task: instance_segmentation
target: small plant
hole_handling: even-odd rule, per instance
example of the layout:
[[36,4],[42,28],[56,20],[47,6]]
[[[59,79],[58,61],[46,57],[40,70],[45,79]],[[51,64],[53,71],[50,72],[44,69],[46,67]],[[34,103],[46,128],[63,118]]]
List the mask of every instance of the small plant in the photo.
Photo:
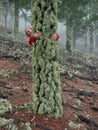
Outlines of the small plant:
[[0,115],[4,114],[6,112],[11,112],[12,110],[12,106],[9,102],[8,100],[4,99],[0,99]]
[[7,70],[2,69],[0,72],[0,75],[4,77],[15,77],[18,73],[18,71],[14,69],[13,69],[9,72],[5,71]]
[[32,102],[28,102],[30,103],[26,103],[19,106],[19,109],[24,109],[25,108],[29,110],[30,112],[33,111],[33,107],[31,106],[33,106]]
[[78,99],[75,100],[75,105],[76,107],[80,107],[81,103],[82,102]]
[[18,129],[13,123],[13,119],[11,122],[10,120],[6,126],[7,130],[18,130]]
[[0,116],[0,126],[3,126],[7,124],[8,122],[5,118],[1,118]]
[[12,69],[8,74],[9,77],[13,77],[17,75],[18,74],[18,70]]
[[25,130],[32,130],[30,126],[30,122],[26,122],[25,126]]
[[68,125],[70,128],[79,130],[81,128],[81,124],[77,124],[72,122],[71,120]]
[[64,98],[63,101],[64,104],[68,104],[68,99],[66,98]]
[[4,77],[8,76],[8,72],[7,74],[6,70],[2,69],[1,71],[0,69],[0,75]]
[[13,123],[13,119],[9,119],[1,118],[0,116],[0,126],[4,126],[8,129],[6,130],[18,130],[14,124]]
[[94,85],[91,81],[87,81],[86,85],[93,86]]

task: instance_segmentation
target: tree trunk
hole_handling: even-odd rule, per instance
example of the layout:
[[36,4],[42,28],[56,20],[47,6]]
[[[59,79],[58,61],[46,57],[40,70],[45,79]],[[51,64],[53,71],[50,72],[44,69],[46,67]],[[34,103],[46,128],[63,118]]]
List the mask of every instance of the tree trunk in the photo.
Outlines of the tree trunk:
[[73,49],[76,49],[76,31],[75,27],[73,27],[72,36]]
[[93,51],[93,32],[94,31],[90,30],[90,53],[94,52]]
[[72,25],[71,27],[68,21],[66,21],[66,37],[67,35],[66,40],[66,47],[67,51],[71,54],[72,41]]
[[19,0],[14,0],[15,6],[15,14],[14,27],[14,33],[16,37],[18,37],[19,29]]
[[5,33],[7,30],[7,22],[8,12],[8,7],[9,9],[8,4],[7,2],[3,2],[4,9],[4,13],[5,23]]
[[7,30],[7,15],[5,15],[5,33]]
[[97,54],[98,52],[98,35],[96,35],[96,43],[95,43]]
[[33,45],[33,54],[32,58],[33,72],[33,109],[35,113],[42,114],[46,114],[51,116],[58,117],[62,116],[62,103],[61,94],[60,77],[58,61],[58,46],[56,42],[57,41],[53,41],[50,39],[52,34],[56,32],[57,26],[57,0],[53,0],[49,1],[43,0],[42,2],[38,0],[32,0],[32,17],[33,32],[41,32],[42,35],[40,39],[36,41]]
[[84,47],[86,48],[84,48],[87,53],[87,31],[86,29],[84,36],[84,42],[85,40]]

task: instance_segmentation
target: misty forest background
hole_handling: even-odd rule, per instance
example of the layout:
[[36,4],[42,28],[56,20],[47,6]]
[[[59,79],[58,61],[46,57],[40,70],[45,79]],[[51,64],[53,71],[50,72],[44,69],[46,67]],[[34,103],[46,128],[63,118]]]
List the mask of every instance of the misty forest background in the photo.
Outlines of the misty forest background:
[[[31,129],[40,128],[44,128],[46,127],[52,130],[56,130],[71,129],[75,128],[75,130],[98,130],[98,64],[98,0],[52,0],[50,4],[47,0],[0,0],[0,100],[2,105],[0,105],[0,121],[2,122],[0,125],[0,130],[4,127],[11,129],[18,130],[16,129],[23,130],[25,125],[30,128],[31,123],[32,124]],[[25,34],[25,30],[26,26],[33,24],[39,25],[40,14],[44,14],[44,18],[42,16],[42,23],[46,22],[46,24],[41,24],[41,27],[44,31],[40,32],[45,36],[49,36],[53,32],[55,32],[57,25],[57,31],[61,36],[57,43],[53,41],[48,37],[48,40],[43,37],[38,40],[34,43],[32,47],[27,45],[28,39]],[[45,115],[42,116],[28,113],[27,109],[38,114],[42,114],[44,113],[56,117],[60,117],[62,113],[62,118],[56,119],[48,117]],[[57,12],[55,11],[58,9],[57,20],[56,15],[52,17],[52,20],[47,18],[45,15],[48,11],[49,18],[51,18],[53,12]],[[32,105],[31,99],[32,95],[32,88],[31,86],[33,80],[33,96],[38,97],[33,100],[34,104]],[[37,107],[39,108],[35,107],[38,110],[34,111],[33,105],[38,103]],[[34,32],[40,26],[33,26]],[[49,29],[47,32],[47,28],[43,29],[43,28],[49,24]],[[13,125],[16,121],[17,127]],[[58,8],[57,9],[56,3],[58,1]],[[39,6],[39,11],[35,9]],[[41,40],[45,41],[41,45]],[[26,115],[24,120],[22,115]],[[11,121],[6,119],[12,119],[11,123],[8,123]],[[58,70],[60,70],[60,75],[58,74]],[[47,122],[47,126],[45,123],[45,118]],[[48,3],[52,6],[48,7]],[[57,113],[53,113],[55,109]],[[12,105],[9,105],[9,100]],[[62,97],[62,104],[61,101],[61,95]],[[31,4],[32,1],[35,4]],[[33,19],[34,16],[37,19]],[[56,20],[58,21],[56,26]],[[44,8],[42,10],[42,5]],[[57,52],[59,48],[59,53]],[[20,111],[22,112],[20,116]],[[34,123],[36,119],[36,124]],[[49,12],[51,9],[51,13]],[[20,110],[24,109],[24,111]],[[19,120],[15,119],[19,118]],[[29,122],[27,122],[29,118]]]
[[[83,52],[90,54],[90,55],[93,54],[97,55],[98,53],[98,1],[96,0],[82,0],[84,1],[77,0],[71,1],[73,0],[62,0],[58,2],[58,28],[57,32],[59,32],[61,36],[61,37],[59,41],[60,47],[65,49],[66,52],[66,49],[69,53],[70,54],[75,51]],[[6,35],[10,36],[12,38],[18,38],[25,41],[27,40],[25,35],[24,32],[26,26],[31,24],[31,16],[32,18],[31,11],[30,2],[26,0],[16,0],[18,1],[12,0],[1,0],[0,3],[0,33]]]

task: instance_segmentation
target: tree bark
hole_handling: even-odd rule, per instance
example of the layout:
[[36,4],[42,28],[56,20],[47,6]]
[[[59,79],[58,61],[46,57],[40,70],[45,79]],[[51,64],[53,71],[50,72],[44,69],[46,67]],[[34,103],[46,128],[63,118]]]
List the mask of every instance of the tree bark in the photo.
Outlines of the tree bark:
[[33,32],[41,32],[41,38],[37,40],[36,41],[33,45],[32,66],[33,64],[33,109],[35,113],[42,114],[46,114],[50,116],[59,117],[63,116],[62,115],[62,105],[61,92],[60,79],[60,75],[58,61],[58,46],[56,42],[51,40],[51,35],[56,32],[57,26],[57,0],[53,0],[49,1],[43,0],[42,2],[38,0],[32,0],[32,18]]

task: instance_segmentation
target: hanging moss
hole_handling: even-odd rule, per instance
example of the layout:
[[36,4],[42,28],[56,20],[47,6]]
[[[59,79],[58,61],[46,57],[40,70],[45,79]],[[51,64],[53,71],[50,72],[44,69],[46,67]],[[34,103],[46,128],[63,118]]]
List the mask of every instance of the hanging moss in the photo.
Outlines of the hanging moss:
[[33,51],[32,49],[33,54],[32,57],[33,77],[33,109],[35,113],[51,115],[50,116],[58,117],[62,116],[62,103],[61,94],[60,77],[58,61],[58,46],[56,42],[57,41],[52,41],[51,38],[52,34],[56,32],[57,28],[57,0],[46,1],[46,0],[41,1],[39,0],[32,0],[32,18],[33,32],[41,32],[42,35],[40,39],[35,42],[32,47]]

